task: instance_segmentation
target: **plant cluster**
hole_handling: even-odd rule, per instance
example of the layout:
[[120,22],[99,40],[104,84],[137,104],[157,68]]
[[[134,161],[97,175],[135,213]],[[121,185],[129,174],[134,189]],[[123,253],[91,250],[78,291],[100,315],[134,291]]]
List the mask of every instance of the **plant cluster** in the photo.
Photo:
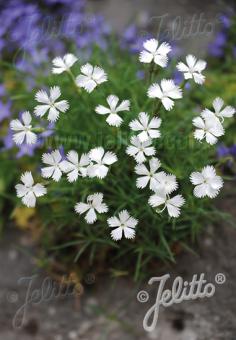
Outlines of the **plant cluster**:
[[[46,118],[53,126],[54,134],[51,140],[51,149],[41,154],[42,163],[40,183],[35,183],[33,177],[39,177],[37,169],[34,176],[27,170],[21,176],[22,183],[16,185],[17,195],[27,207],[35,207],[37,198],[40,198],[38,207],[43,225],[43,237],[45,241],[45,252],[58,256],[69,247],[70,251],[65,253],[65,261],[71,264],[73,258],[81,263],[88,258],[91,265],[97,264],[105,260],[116,269],[131,269],[130,263],[135,262],[135,278],[139,277],[142,269],[151,264],[153,259],[173,260],[174,246],[184,241],[191,234],[193,238],[204,225],[206,216],[210,219],[221,215],[208,200],[217,196],[224,183],[218,172],[218,165],[213,156],[215,152],[213,146],[224,133],[224,118],[232,119],[236,109],[230,106],[225,107],[222,98],[214,98],[213,103],[213,110],[205,109],[196,116],[186,84],[191,81],[193,85],[191,92],[195,90],[195,86],[203,85],[205,81],[204,71],[207,63],[188,54],[185,62],[180,61],[175,68],[183,74],[183,83],[178,85],[170,77],[171,66],[167,67],[171,46],[165,42],[161,44],[155,39],[148,39],[144,44],[138,60],[145,65],[146,72],[145,83],[136,77],[137,70],[140,66],[127,60],[115,64],[114,58],[105,60],[104,55],[100,54],[104,69],[92,62],[80,65],[77,57],[72,54],[54,58],[49,90],[39,89],[35,95],[36,103],[18,119],[12,120],[10,124],[13,135],[13,139],[16,144],[37,144],[38,135],[47,132],[46,121],[37,122],[36,118]],[[59,77],[60,86],[55,85],[55,77]],[[183,93],[186,92],[186,103],[182,104]],[[131,156],[136,164],[128,160],[127,155]],[[178,189],[178,195],[172,194]]]

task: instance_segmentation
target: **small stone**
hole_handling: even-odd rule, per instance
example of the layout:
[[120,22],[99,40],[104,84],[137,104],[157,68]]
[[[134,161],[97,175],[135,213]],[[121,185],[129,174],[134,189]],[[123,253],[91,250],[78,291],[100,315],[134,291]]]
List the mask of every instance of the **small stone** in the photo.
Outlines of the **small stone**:
[[50,307],[48,310],[48,314],[51,316],[54,316],[56,313],[56,309],[54,307]]
[[76,331],[70,331],[68,334],[68,338],[72,340],[78,339],[78,335]]
[[18,254],[16,250],[12,249],[14,250],[10,250],[8,254],[9,259],[12,261],[16,260]]
[[55,340],[63,340],[63,339],[62,335],[56,335],[55,338]]
[[88,321],[84,321],[80,326],[78,331],[78,335],[82,335],[84,334],[92,327],[93,323]]

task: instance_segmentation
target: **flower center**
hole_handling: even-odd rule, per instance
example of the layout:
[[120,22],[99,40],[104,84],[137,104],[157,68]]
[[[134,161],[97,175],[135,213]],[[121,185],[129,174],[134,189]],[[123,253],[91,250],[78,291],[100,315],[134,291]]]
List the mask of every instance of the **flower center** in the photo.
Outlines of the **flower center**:
[[26,125],[24,130],[27,132],[31,131],[32,127],[32,125]]

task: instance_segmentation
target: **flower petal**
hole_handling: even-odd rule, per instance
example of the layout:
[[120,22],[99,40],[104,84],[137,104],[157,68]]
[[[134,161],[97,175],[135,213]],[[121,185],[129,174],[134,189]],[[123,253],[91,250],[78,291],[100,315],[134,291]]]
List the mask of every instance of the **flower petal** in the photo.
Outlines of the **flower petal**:
[[85,219],[88,224],[92,224],[97,220],[97,216],[94,209],[92,208],[91,207],[85,217]]

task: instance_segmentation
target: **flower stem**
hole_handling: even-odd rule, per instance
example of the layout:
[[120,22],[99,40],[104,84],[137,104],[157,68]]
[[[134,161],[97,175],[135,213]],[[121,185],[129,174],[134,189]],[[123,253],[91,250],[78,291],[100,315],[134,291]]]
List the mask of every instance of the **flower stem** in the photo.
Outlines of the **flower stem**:
[[156,103],[154,103],[153,114],[154,116],[156,112],[157,114],[159,110],[160,110],[162,102],[160,101],[162,100],[158,100],[156,105]]
[[179,87],[182,89],[184,89],[186,84],[187,84],[188,80],[189,79],[184,79],[182,83],[181,83]]
[[81,92],[80,87],[77,86],[75,77],[74,76],[70,69],[69,70],[68,68],[67,73],[69,76],[69,77],[72,81],[76,89],[78,94],[80,95]]
[[31,131],[37,133],[41,133],[46,131],[46,129],[41,127],[34,127],[36,128],[32,128]]
[[152,76],[154,72],[154,65],[155,64],[151,63],[149,71],[149,77],[148,81],[151,82],[152,80]]
[[153,75],[157,75],[158,71],[158,69],[154,63],[151,63],[149,71],[149,80],[151,83]]

